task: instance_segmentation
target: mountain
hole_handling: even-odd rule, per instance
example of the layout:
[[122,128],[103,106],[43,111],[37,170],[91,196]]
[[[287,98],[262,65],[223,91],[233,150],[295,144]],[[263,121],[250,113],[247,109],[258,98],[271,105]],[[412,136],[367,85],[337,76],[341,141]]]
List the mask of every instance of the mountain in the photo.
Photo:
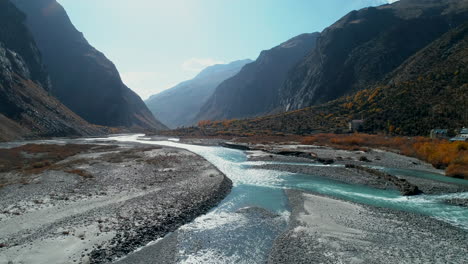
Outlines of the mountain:
[[261,115],[271,112],[277,108],[279,101],[279,90],[291,68],[312,50],[320,33],[312,33],[310,34],[303,34],[287,41],[278,46],[266,51],[262,51],[257,60],[247,65],[235,76],[221,83],[213,94],[202,108],[196,118],[198,120],[216,120],[248,117]]
[[443,35],[409,58],[374,86],[326,103],[298,110],[253,119],[237,120],[230,122],[214,122],[206,126],[204,132],[209,131],[214,135],[219,134],[244,135],[281,133],[306,134],[321,132],[344,132],[348,130],[348,121],[364,118],[363,131],[374,133],[380,132],[411,136],[422,135],[427,136],[432,128],[460,129],[468,124],[468,22]]
[[282,111],[299,109],[309,106],[326,102],[374,85],[399,66],[407,59],[439,37],[443,34],[456,27],[468,19],[468,0],[402,0],[389,5],[367,8],[357,11],[353,11],[322,32],[313,51],[307,56],[291,71],[280,92]]
[[238,73],[244,65],[253,62],[248,59],[246,60],[241,60],[225,64],[211,66],[205,69],[191,80],[180,83],[174,87],[152,96],[145,102],[151,112],[170,128],[192,125],[195,124],[195,117],[199,112],[201,107],[213,93],[218,85],[222,82]]
[[85,121],[62,104],[49,93],[50,85],[49,77],[42,63],[40,53],[31,34],[24,24],[26,18],[16,7],[7,0],[0,0],[0,57],[0,140],[14,140],[32,137],[70,136],[94,135],[104,132]]
[[356,116],[365,116],[364,129],[368,131],[386,131],[399,134],[410,135],[427,135],[432,128],[440,128],[459,129],[468,125],[468,22],[447,33],[411,57],[401,65],[384,80],[381,85],[362,91],[361,95],[355,95],[356,98],[346,98],[348,111]]
[[164,125],[155,119],[139,96],[124,85],[114,64],[101,53],[91,46],[80,32],[73,25],[63,7],[54,0],[11,0],[15,5],[27,15],[26,23],[35,39],[49,72],[52,86],[51,92],[63,103],[77,114],[89,122],[94,124],[115,127],[129,127],[147,129],[166,129]]

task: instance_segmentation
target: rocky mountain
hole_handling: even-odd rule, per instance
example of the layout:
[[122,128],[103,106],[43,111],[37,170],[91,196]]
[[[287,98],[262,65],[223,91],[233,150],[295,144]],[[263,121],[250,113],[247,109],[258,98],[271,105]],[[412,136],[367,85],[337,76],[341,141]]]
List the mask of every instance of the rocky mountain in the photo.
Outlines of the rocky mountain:
[[390,5],[366,8],[358,11],[353,11],[322,32],[313,51],[298,64],[290,73],[280,92],[281,106],[283,111],[299,109],[332,100],[346,94],[350,94],[369,87],[379,82],[388,74],[397,68],[407,59],[445,33],[468,20],[468,0],[401,0]]
[[341,104],[347,107],[347,111],[355,116],[365,116],[364,129],[368,131],[385,131],[398,134],[411,135],[427,135],[432,128],[440,128],[458,129],[468,125],[468,22],[447,33],[408,59],[393,72],[382,82],[371,89],[367,89],[351,98],[346,97],[347,104]]
[[247,65],[235,76],[221,83],[213,94],[202,108],[196,120],[215,120],[250,117],[269,113],[277,108],[279,103],[279,90],[291,68],[302,59],[315,47],[315,43],[320,33],[312,33],[310,34],[303,34],[285,42],[280,45],[269,50],[263,51],[261,53],[256,61]]
[[428,135],[431,129],[437,128],[460,129],[468,124],[468,22],[451,30],[409,58],[377,84],[371,87],[326,103],[284,113],[252,119],[230,121],[227,126],[218,121],[207,125],[202,131],[209,134],[247,135],[280,133],[307,134],[321,132],[348,132],[348,122],[353,119],[364,119],[363,131],[372,133],[381,132],[400,135]]
[[42,63],[40,53],[31,34],[24,23],[26,18],[9,0],[0,0],[0,57],[0,140],[13,140],[34,137],[91,135],[101,133],[101,130],[89,124],[66,107],[49,93],[50,88],[49,77]]
[[87,121],[94,124],[115,127],[129,127],[145,129],[166,129],[164,125],[155,119],[139,96],[131,90],[123,83],[117,70],[113,63],[106,58],[103,54],[91,46],[84,37],[74,26],[62,6],[54,0],[11,0],[15,5],[27,15],[26,23],[33,35],[49,72],[52,86],[51,93],[72,110]]
[[165,124],[171,128],[175,128],[183,126],[187,126],[195,124],[195,117],[200,111],[200,109],[214,92],[217,86],[222,82],[238,73],[243,66],[253,61],[247,59],[233,62],[226,64],[221,64],[208,67],[191,80],[180,83],[174,87],[152,96],[145,102],[152,113],[156,116]]

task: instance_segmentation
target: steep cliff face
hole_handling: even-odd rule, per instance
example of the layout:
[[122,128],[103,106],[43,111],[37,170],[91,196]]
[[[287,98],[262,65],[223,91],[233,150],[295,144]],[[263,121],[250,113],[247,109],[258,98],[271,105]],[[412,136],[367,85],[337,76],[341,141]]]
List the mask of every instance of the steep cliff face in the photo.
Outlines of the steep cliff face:
[[89,122],[94,124],[118,127],[128,127],[148,129],[166,129],[164,125],[156,120],[138,95],[125,86],[114,64],[106,58],[103,54],[92,47],[78,30],[74,27],[63,8],[54,0],[11,0],[15,5],[27,15],[26,24],[32,33],[43,56],[44,62],[49,72],[52,85],[52,93],[69,108]]
[[236,75],[220,84],[214,93],[202,108],[195,120],[216,120],[249,117],[269,113],[278,107],[279,99],[279,90],[291,68],[309,52],[314,48],[316,39],[320,35],[317,33],[299,35],[298,36],[278,46],[266,51],[262,52],[256,61],[243,67],[241,71]]
[[[11,65],[15,71],[21,72],[24,77],[32,80],[41,85],[44,89],[49,90],[50,88],[50,82],[44,66],[41,61],[41,56],[28,29],[24,25],[25,15],[7,0],[4,0],[0,2],[2,6],[2,23],[0,29],[0,33],[2,40],[2,44],[3,56],[12,62],[16,62]],[[11,49],[8,53],[5,47],[14,48],[14,53]],[[17,59],[14,57],[21,57],[17,54],[21,54],[22,58]]]
[[49,94],[49,78],[41,61],[41,56],[31,35],[24,24],[25,16],[13,5],[7,0],[0,0],[0,57],[0,140],[8,140],[19,139],[27,137],[88,135],[102,133],[97,128],[93,127],[70,110]]
[[300,63],[292,70],[280,92],[282,110],[293,110],[329,101],[375,84],[396,68],[407,59],[443,34],[456,27],[468,19],[468,0],[402,0],[390,5],[384,5],[376,8],[372,7],[350,13],[322,32],[315,49]]
[[347,102],[352,102],[348,110],[356,116],[364,116],[366,120],[364,128],[368,131],[385,131],[408,135],[428,135],[430,130],[437,127],[457,129],[468,125],[468,22],[464,24],[448,32],[414,55],[407,60],[378,85],[363,92],[360,99],[346,98]]
[[183,82],[172,88],[152,96],[145,102],[154,115],[158,117],[162,122],[171,128],[185,126],[189,126],[195,124],[195,117],[200,111],[201,106],[203,106],[219,84],[225,80],[235,75],[247,64],[253,62],[250,60],[241,60],[226,64],[215,65],[207,68],[198,74],[194,79]]
[[[344,96],[330,102],[280,114],[262,117],[254,120],[242,120],[232,123],[229,129],[246,133],[262,133],[259,131],[268,131],[301,134],[321,132],[347,131],[348,122],[353,119],[365,119],[363,131],[372,133],[381,132],[413,136],[418,135],[427,136],[432,128],[441,128],[458,129],[465,126],[468,122],[468,22],[443,35],[409,58],[378,84],[368,89],[362,90],[348,96]],[[224,126],[209,130],[213,132],[227,130]]]

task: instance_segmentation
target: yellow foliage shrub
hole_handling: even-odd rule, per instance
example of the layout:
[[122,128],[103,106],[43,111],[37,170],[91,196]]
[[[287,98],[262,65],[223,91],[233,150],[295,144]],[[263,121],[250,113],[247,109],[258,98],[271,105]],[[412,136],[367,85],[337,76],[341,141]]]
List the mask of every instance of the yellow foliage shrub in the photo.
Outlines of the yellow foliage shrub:
[[432,164],[435,167],[441,169],[446,168],[446,174],[453,177],[468,178],[468,142],[450,142],[446,140],[435,140],[424,137],[389,137],[378,135],[372,135],[355,133],[346,135],[336,134],[318,134],[302,138],[302,144],[327,145],[338,148],[352,150],[361,149],[365,147],[393,149],[399,151],[401,154],[418,158]]

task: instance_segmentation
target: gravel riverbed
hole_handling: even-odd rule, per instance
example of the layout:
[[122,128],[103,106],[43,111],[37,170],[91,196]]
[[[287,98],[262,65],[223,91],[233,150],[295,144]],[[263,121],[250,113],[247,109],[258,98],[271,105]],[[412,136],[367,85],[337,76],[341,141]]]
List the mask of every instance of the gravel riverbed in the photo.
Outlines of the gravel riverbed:
[[277,239],[272,249],[268,263],[294,264],[307,263],[429,263],[449,263],[460,264],[468,262],[467,231],[442,222],[432,218],[410,213],[368,206],[303,192],[290,190],[288,194],[290,205],[292,210],[289,229]]
[[[316,156],[324,160],[328,160],[333,161],[327,166],[308,166],[307,164],[320,163],[313,159],[309,159],[301,157],[274,154],[261,151],[248,151],[249,156],[249,160],[254,161],[293,163],[306,163],[305,165],[277,164],[267,164],[254,166],[257,168],[285,171],[302,174],[315,175],[353,184],[360,184],[380,189],[388,189],[392,190],[396,189],[395,185],[376,176],[370,173],[350,168],[344,168],[347,164],[363,166],[382,167],[398,169],[407,169],[430,173],[443,176],[445,171],[436,169],[429,164],[411,157],[405,156],[390,152],[379,150],[371,150],[367,152],[340,150],[326,147],[301,145],[272,145],[261,147],[276,151],[288,150],[291,151],[302,151],[308,153],[312,153]],[[430,194],[437,194],[463,192],[468,192],[468,181],[464,184],[447,182],[406,175],[397,172],[392,174],[417,186],[423,193]]]
[[[166,147],[147,147],[136,144],[128,144],[105,150],[88,150],[52,164],[46,163],[51,169],[45,169],[36,174],[26,174],[21,171],[8,171],[0,173],[0,178],[5,185],[0,192],[0,263],[108,263],[126,255],[138,248],[169,233],[212,208],[229,193],[232,183],[218,170],[203,158],[188,151]],[[41,153],[22,153],[27,157],[41,155]],[[18,178],[23,179],[21,183],[14,182]]]
[[[50,156],[44,149],[33,146],[7,153],[0,150],[0,263],[146,263],[150,260],[154,263],[174,263],[181,227],[215,207],[231,190],[232,182],[215,167],[203,158],[186,150],[133,143],[104,142],[94,141],[94,146],[64,145],[53,150],[59,154]],[[468,263],[467,231],[427,216],[360,204],[297,190],[285,190],[291,211],[289,225],[275,241],[267,263]],[[364,185],[383,190],[398,190],[394,184],[369,172],[345,165],[352,165],[406,169],[439,174],[444,173],[419,160],[380,150],[360,151],[348,151],[322,147],[291,144],[266,144],[261,145],[249,145],[253,150],[246,151],[249,161],[265,161],[252,168],[282,171],[319,176],[350,184]],[[459,183],[409,176],[396,171],[393,175],[416,185],[426,194],[468,192],[468,185]],[[180,139],[181,143],[211,146],[223,144],[226,140],[210,139]],[[446,201],[456,206],[466,206],[466,199],[457,198]],[[277,216],[261,213],[261,218],[273,219]],[[252,213],[242,209],[238,213]],[[162,237],[159,243],[151,243]],[[260,207],[256,212],[265,212]],[[138,250],[138,254],[129,254]]]

